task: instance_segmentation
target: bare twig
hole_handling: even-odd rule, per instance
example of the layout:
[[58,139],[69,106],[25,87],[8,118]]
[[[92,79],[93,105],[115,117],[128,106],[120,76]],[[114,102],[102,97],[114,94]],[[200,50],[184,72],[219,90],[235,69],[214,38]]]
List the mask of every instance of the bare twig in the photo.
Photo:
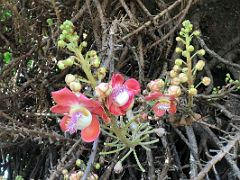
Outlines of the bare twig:
[[[196,180],[202,180],[209,172],[213,166],[214,165],[218,162],[222,160],[221,159],[225,156],[226,156],[227,152],[228,154],[230,150],[235,146],[236,142],[240,140],[240,135],[239,133],[235,135],[232,139],[225,147],[221,148],[221,150],[217,155],[213,157],[211,161],[208,162],[206,166],[202,169],[198,175],[191,179]],[[236,174],[236,176],[237,176],[239,180],[240,178],[240,174]]]

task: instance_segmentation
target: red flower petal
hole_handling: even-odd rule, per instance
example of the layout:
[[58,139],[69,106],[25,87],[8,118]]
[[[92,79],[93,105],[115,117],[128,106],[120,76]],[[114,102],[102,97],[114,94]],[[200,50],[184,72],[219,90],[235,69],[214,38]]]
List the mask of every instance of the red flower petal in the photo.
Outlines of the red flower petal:
[[120,109],[119,106],[113,104],[108,108],[110,112],[110,113],[117,116],[122,115],[123,115],[126,113]]
[[82,94],[78,97],[79,99],[80,104],[83,104],[84,106],[85,107],[92,113],[96,115],[98,115],[103,119],[105,123],[109,123],[110,122],[110,118],[107,115],[105,111],[99,102],[91,99],[89,99],[83,95]]
[[160,109],[158,108],[160,104],[161,103],[156,103],[153,107],[154,114],[159,117],[163,116],[166,112],[164,109]]
[[66,87],[62,89],[54,92],[52,92],[52,97],[55,102],[59,105],[66,106],[70,106],[74,104],[78,104],[79,102],[77,96],[71,91],[67,88]]
[[147,101],[151,100],[155,100],[162,96],[164,96],[164,95],[158,92],[154,92],[145,97],[146,102]]
[[63,114],[69,112],[70,108],[70,106],[54,105],[56,106],[51,107],[51,109],[50,110],[54,113]]
[[99,136],[100,132],[100,127],[99,122],[95,116],[94,115],[91,123],[88,127],[84,128],[81,132],[81,137],[84,142],[92,142]]
[[134,95],[138,94],[139,93],[141,89],[140,90],[140,85],[138,81],[136,79],[130,78],[132,79],[128,79],[124,84],[128,89],[128,90],[132,91]]
[[65,116],[61,119],[60,123],[60,127],[63,132],[65,132],[69,129],[67,127],[70,120],[71,119],[67,116]]
[[115,88],[123,84],[124,82],[124,77],[120,74],[113,74],[112,79],[111,77],[111,82],[112,88]]
[[175,102],[171,102],[170,109],[168,111],[169,114],[175,114],[177,110]]

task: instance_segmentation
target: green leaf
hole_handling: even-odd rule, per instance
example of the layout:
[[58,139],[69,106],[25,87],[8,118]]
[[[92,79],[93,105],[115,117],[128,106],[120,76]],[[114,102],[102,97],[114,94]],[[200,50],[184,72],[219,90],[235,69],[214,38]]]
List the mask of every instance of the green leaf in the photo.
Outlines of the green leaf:
[[12,58],[12,53],[8,52],[5,52],[3,55],[3,61],[5,64],[9,64]]

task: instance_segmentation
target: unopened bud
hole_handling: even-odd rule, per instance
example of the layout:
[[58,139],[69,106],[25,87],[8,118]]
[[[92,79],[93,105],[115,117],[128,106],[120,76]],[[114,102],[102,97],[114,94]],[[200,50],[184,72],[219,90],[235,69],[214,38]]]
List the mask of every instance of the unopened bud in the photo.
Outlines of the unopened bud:
[[95,57],[91,57],[93,58],[89,61],[92,61],[90,63],[93,67],[98,68],[99,67],[101,62],[98,56],[96,55]]
[[189,89],[188,92],[189,94],[193,96],[197,95],[197,89],[193,87]]
[[175,65],[181,66],[183,62],[183,60],[181,59],[176,59],[175,61]]
[[114,171],[116,174],[120,174],[123,170],[122,162],[118,161],[115,165],[114,167]]
[[180,79],[177,77],[173,78],[171,81],[171,85],[179,85],[180,83]]
[[168,94],[171,95],[177,96],[177,97],[181,95],[181,90],[180,86],[175,85],[171,85],[168,89]]
[[76,166],[80,167],[83,162],[81,159],[77,159],[76,162]]
[[188,51],[182,51],[182,56],[187,57],[189,53]]
[[202,83],[206,86],[207,86],[211,83],[211,79],[209,77],[205,77],[202,79]]
[[73,65],[74,63],[75,56],[74,58],[74,56],[70,56],[70,57],[63,61],[64,64],[69,67]]
[[98,74],[98,79],[101,80],[104,78],[105,78],[107,70],[105,67],[101,67],[98,69],[97,76]]
[[87,47],[87,43],[88,42],[84,41],[80,44],[82,47]]
[[171,70],[169,74],[171,78],[172,78],[176,77],[178,73],[176,71],[172,70]]
[[68,174],[68,170],[67,169],[63,169],[62,172],[63,175],[67,175]]
[[71,82],[75,81],[75,79],[76,79],[74,75],[70,74],[67,74],[65,78],[65,81],[68,86]]
[[182,51],[182,49],[178,47],[175,49],[176,54],[177,53],[181,53]]
[[93,57],[97,55],[97,52],[94,50],[92,50],[88,52],[88,55],[91,57]]
[[182,72],[185,73],[189,70],[188,69],[187,67],[183,68],[182,67]]
[[107,96],[111,93],[112,89],[112,87],[107,83],[100,83],[95,89],[96,96],[99,97],[103,98]]
[[160,91],[160,90],[165,84],[163,80],[161,79],[158,79],[154,80],[150,81],[150,82],[147,86],[150,90],[152,92],[156,91]]
[[63,62],[64,61],[58,61],[57,65],[60,70],[64,70],[66,67]]
[[57,43],[58,47],[63,48],[66,46],[66,42],[65,41],[61,39],[62,40],[57,41],[59,42]]
[[199,54],[197,55],[204,56],[206,52],[204,51],[206,50],[202,49],[197,52]]
[[95,163],[94,168],[95,166],[95,169],[99,170],[101,166],[100,163]]
[[181,67],[177,65],[174,65],[172,69],[176,72],[180,71],[181,69]]
[[205,62],[203,60],[199,60],[195,66],[195,67],[198,71],[202,71],[205,65]]
[[186,74],[184,73],[180,73],[178,77],[179,78],[181,83],[183,83],[187,82],[188,78]]
[[187,47],[187,51],[192,52],[194,51],[194,46],[191,45]]
[[94,173],[95,174],[91,174],[87,179],[88,180],[98,180],[99,179],[98,175]]
[[200,31],[196,30],[193,32],[193,35],[198,36],[200,36]]
[[70,89],[74,92],[79,92],[80,91],[82,87],[80,83],[78,82],[71,82],[69,85]]

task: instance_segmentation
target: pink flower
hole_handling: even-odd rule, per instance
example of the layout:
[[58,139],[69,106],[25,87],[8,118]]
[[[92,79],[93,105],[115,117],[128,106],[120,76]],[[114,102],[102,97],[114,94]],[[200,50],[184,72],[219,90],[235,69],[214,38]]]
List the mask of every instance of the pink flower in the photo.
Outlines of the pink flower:
[[176,108],[175,96],[171,95],[165,95],[158,92],[155,92],[145,97],[145,100],[149,101],[152,100],[156,100],[156,102],[153,107],[154,114],[159,117],[163,116],[167,111],[170,114],[175,114],[177,109]]
[[50,109],[54,113],[63,114],[64,116],[60,122],[60,126],[62,131],[66,132],[75,133],[77,130],[81,130],[81,136],[84,142],[91,142],[95,140],[99,136],[100,132],[100,126],[98,121],[97,116],[99,116],[103,119],[106,124],[110,121],[103,108],[98,101],[93,100],[88,98],[80,93],[76,94],[71,91],[66,87],[62,89],[54,92],[52,92],[52,98],[57,104]]
[[131,78],[127,80],[124,83],[124,77],[120,74],[114,74],[111,79],[110,84],[112,88],[112,90],[108,97],[107,98],[106,102],[106,106],[113,115],[122,115],[126,114],[127,110],[128,110],[132,107],[134,103],[134,96],[140,92],[140,86],[139,82],[135,79]]

